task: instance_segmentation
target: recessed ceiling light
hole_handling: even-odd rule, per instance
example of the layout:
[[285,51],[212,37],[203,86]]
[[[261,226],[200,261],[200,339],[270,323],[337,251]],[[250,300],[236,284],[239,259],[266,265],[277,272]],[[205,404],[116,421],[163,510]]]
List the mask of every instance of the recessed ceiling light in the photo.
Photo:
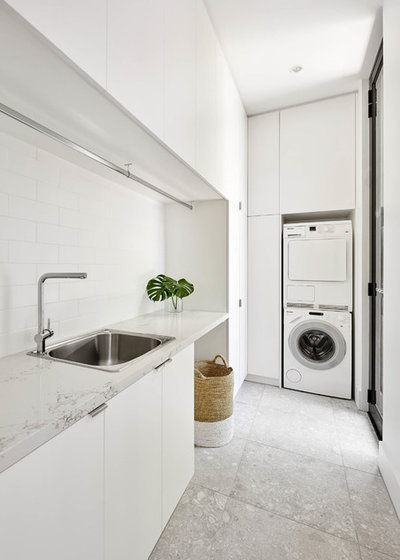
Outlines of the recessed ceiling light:
[[300,72],[303,68],[303,67],[299,65],[295,65],[290,68],[290,72],[295,73],[296,73]]

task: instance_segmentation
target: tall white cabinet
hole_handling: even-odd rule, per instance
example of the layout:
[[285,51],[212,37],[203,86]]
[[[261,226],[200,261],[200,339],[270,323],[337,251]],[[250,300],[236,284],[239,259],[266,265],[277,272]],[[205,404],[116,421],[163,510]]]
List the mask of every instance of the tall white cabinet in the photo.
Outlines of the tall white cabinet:
[[355,208],[356,158],[356,94],[348,94],[332,98],[249,118],[248,129],[249,162],[248,177],[248,225],[249,229],[248,260],[248,379],[280,385],[281,373],[281,230],[283,221],[290,221],[295,214],[297,220],[312,219],[316,212],[325,214],[350,211]]
[[249,251],[248,256],[248,313],[249,317],[248,336],[248,379],[278,385],[280,380],[281,364],[280,356],[281,338],[280,334],[281,310],[281,217],[276,215],[249,217],[248,226]]

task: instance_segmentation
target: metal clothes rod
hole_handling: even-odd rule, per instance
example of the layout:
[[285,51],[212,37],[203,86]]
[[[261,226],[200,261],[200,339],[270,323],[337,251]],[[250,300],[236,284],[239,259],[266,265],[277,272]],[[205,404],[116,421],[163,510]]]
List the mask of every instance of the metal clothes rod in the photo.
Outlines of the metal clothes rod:
[[193,206],[189,203],[181,200],[143,179],[131,173],[128,168],[124,169],[118,166],[104,158],[77,144],[54,131],[44,126],[1,103],[0,104],[0,112],[41,133],[57,141],[74,150],[124,176],[129,179],[133,180],[167,198],[192,210]]

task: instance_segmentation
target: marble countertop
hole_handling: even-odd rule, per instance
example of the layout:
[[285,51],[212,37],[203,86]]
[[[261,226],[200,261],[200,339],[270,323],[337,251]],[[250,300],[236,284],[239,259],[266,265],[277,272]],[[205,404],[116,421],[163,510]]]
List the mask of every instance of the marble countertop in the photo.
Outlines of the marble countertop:
[[114,396],[149,372],[156,366],[177,353],[229,318],[226,313],[194,311],[185,311],[179,314],[157,312],[144,315],[105,327],[128,331],[171,336],[176,338],[147,355],[142,356],[120,372],[110,372],[29,356],[24,352],[8,356],[0,360],[0,472],[4,470]]

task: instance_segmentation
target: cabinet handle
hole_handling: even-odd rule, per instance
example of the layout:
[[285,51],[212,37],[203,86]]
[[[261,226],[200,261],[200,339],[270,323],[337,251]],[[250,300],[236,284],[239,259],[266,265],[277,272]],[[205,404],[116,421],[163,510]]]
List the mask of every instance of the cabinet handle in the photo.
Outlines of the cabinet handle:
[[89,411],[89,415],[93,418],[99,414],[103,411],[107,409],[108,405],[105,403],[103,403],[101,404],[90,412]]
[[164,365],[170,362],[172,362],[172,359],[170,358],[164,361],[154,368],[156,370],[157,370],[163,366]]

